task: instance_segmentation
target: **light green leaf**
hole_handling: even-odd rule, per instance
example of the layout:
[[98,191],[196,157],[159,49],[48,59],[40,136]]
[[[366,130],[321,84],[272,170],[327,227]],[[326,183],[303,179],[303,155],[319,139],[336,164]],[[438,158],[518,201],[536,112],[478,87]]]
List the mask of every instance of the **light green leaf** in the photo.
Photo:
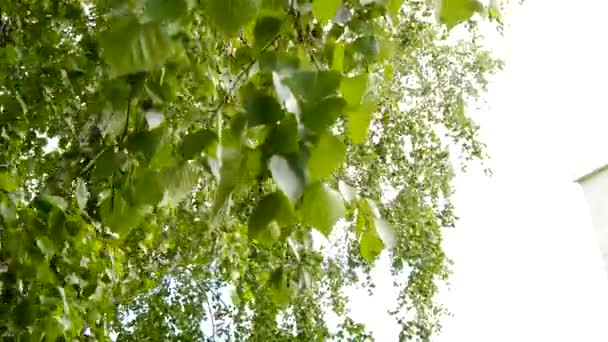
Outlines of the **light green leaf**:
[[360,239],[360,250],[361,256],[369,262],[373,263],[383,250],[384,246],[382,240],[377,236],[373,230],[368,230],[364,233],[363,233]]
[[348,78],[343,78],[340,86],[342,95],[349,105],[354,106],[359,105],[367,89],[367,85],[369,77],[367,74],[360,74],[362,75],[355,76]]
[[348,135],[353,142],[353,143],[358,144],[364,142],[367,136],[368,131],[376,106],[372,102],[367,102],[360,105],[355,109],[350,111],[348,114]]
[[207,15],[207,19],[222,32],[229,36],[234,36],[239,30],[256,16],[260,0],[207,0],[204,6]]
[[156,69],[165,64],[166,60],[174,53],[173,44],[170,38],[161,28],[158,24],[154,23],[141,24],[133,17],[126,17],[111,23],[108,29],[101,34],[99,42],[100,46],[103,50],[103,56],[110,69],[110,76],[115,78],[123,75]]
[[396,20],[398,16],[400,8],[402,7],[404,0],[389,0],[388,3],[387,8],[388,12],[391,16],[392,17],[395,24],[397,24]]
[[36,240],[36,244],[37,246],[40,250],[48,259],[52,258],[55,254],[55,249],[52,241],[46,236],[39,236]]
[[232,192],[241,179],[241,168],[243,160],[243,156],[241,152],[233,148],[218,146],[218,156],[221,158],[220,161],[218,177],[218,187],[216,191],[213,207],[213,213],[216,214],[225,206]]
[[439,6],[438,10],[440,22],[446,25],[450,29],[457,25],[470,19],[477,12],[481,13],[484,8],[483,4],[478,0],[442,0],[438,2]]
[[17,185],[14,181],[12,176],[9,174],[5,172],[0,172],[0,190],[6,191],[9,192],[15,191],[17,189]]
[[86,211],[86,206],[90,195],[87,189],[86,182],[84,181],[80,178],[78,178],[76,182],[75,196],[78,204],[82,212]]
[[170,205],[174,206],[178,204],[186,197],[190,194],[199,181],[200,175],[199,169],[195,165],[188,163],[184,163],[181,165],[168,167],[161,171],[160,177],[164,182],[165,193],[161,205]]
[[205,152],[210,155],[214,156],[218,140],[215,132],[206,129],[202,129],[187,135],[183,138],[179,148],[182,157],[186,160],[195,159],[200,156],[201,152]]
[[335,170],[341,166],[345,158],[346,148],[343,142],[335,136],[326,133],[325,135],[321,136],[316,145],[312,148],[308,162],[308,168],[310,180],[312,182],[323,179],[331,174]]
[[312,9],[313,15],[322,22],[325,22],[330,20],[334,17],[342,2],[342,0],[313,0]]
[[352,187],[343,181],[340,180],[338,183],[338,187],[339,191],[346,202],[347,201],[348,203],[352,203],[358,199],[358,195],[356,189]]
[[287,196],[292,202],[296,202],[300,197],[304,191],[305,185],[306,183],[304,173],[297,160],[293,157],[288,158],[283,156],[274,155],[269,161],[269,169],[276,184]]
[[343,70],[344,58],[344,45],[340,43],[336,43],[334,46],[333,53],[331,68],[336,71],[338,72],[342,72]]
[[384,78],[385,82],[389,83],[392,81],[394,73],[394,69],[392,64],[385,64],[384,69]]
[[388,248],[393,248],[396,242],[395,230],[389,223],[384,220],[379,218],[373,219],[374,225],[378,235],[384,244]]
[[303,197],[300,209],[303,223],[315,228],[326,236],[329,236],[334,226],[340,218],[344,217],[346,210],[341,195],[337,192],[329,188],[325,185],[321,183],[313,183],[307,187]]
[[287,198],[280,192],[276,192],[265,196],[259,202],[249,218],[248,227],[248,233],[250,238],[267,245],[271,244],[279,238],[281,232],[280,228],[295,223],[295,215],[291,204]]

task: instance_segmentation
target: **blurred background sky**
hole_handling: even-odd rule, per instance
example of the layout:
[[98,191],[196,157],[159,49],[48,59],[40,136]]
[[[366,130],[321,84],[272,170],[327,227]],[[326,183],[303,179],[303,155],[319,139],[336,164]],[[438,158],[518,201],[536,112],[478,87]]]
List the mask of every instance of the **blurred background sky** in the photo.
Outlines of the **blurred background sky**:
[[[605,273],[586,204],[581,190],[574,179],[608,162],[608,118],[606,86],[608,71],[605,16],[608,11],[608,2],[596,0],[526,0],[523,5],[512,4],[506,14],[505,37],[490,37],[489,44],[506,62],[506,69],[492,80],[485,107],[472,112],[482,129],[482,140],[488,144],[494,176],[489,178],[473,168],[466,174],[457,176],[455,204],[460,218],[457,229],[446,231],[445,248],[455,263],[450,286],[442,291],[439,299],[454,315],[445,319],[443,332],[434,341],[500,342],[525,341],[608,341],[608,330],[605,323],[608,316],[608,277]],[[353,290],[352,310],[355,317],[369,326],[378,341],[397,341],[398,327],[385,312],[393,305],[391,282],[379,282],[375,297],[370,298]],[[384,263],[379,262],[375,272],[375,279],[387,278]]]

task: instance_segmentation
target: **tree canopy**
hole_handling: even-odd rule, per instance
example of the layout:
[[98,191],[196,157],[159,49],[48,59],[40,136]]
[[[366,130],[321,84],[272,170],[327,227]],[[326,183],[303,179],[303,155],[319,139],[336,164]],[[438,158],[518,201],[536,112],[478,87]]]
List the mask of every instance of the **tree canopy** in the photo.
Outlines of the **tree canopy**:
[[[6,340],[27,341],[117,340],[124,341],[290,341],[365,340],[371,338],[364,325],[350,318],[344,287],[361,281],[372,291],[371,268],[381,253],[388,253],[399,294],[392,314],[401,325],[401,340],[430,340],[444,310],[433,302],[438,283],[447,277],[449,262],[441,248],[442,228],[455,226],[455,214],[451,203],[452,153],[465,162],[486,156],[474,122],[466,115],[466,104],[481,95],[489,77],[501,64],[480,46],[473,16],[500,23],[498,8],[475,0],[89,0],[0,0],[0,182],[0,333]],[[468,33],[462,40],[448,40],[450,28],[464,24]],[[332,326],[326,318],[330,311],[340,320]]]

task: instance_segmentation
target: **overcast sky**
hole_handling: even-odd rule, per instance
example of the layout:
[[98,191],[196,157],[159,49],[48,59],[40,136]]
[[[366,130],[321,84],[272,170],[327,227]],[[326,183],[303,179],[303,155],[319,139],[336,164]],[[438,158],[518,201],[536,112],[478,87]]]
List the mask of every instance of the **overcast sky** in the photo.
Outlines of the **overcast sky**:
[[[457,178],[456,206],[461,219],[456,230],[446,232],[446,248],[455,263],[450,289],[439,297],[455,316],[444,320],[444,332],[435,340],[440,342],[585,341],[608,341],[608,329],[605,324],[608,314],[608,282],[582,192],[572,180],[596,167],[608,162],[608,117],[606,107],[607,89],[604,83],[608,75],[605,16],[608,11],[608,2],[596,0],[526,0],[523,6],[517,7],[506,19],[509,24],[505,37],[496,43],[496,48],[506,61],[506,69],[494,79],[488,97],[488,108],[473,113],[482,127],[483,140],[489,145],[494,176],[489,179],[477,171]],[[354,296],[353,314],[367,323],[378,341],[396,341],[397,327],[383,312],[390,306],[390,284],[380,284],[378,295],[371,299],[361,296]]]

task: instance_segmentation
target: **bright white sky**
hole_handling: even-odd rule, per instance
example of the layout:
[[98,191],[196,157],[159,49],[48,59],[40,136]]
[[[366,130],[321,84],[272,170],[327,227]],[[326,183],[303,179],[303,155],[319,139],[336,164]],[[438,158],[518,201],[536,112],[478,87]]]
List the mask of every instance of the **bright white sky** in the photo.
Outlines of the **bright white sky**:
[[[605,273],[582,192],[572,180],[608,161],[607,141],[608,119],[605,100],[608,96],[604,82],[608,77],[608,50],[602,42],[606,41],[605,15],[608,11],[608,2],[596,0],[526,0],[525,4],[514,9],[506,19],[510,27],[496,48],[507,63],[506,70],[494,79],[487,98],[489,107],[474,114],[482,128],[483,139],[489,146],[494,177],[488,178],[478,171],[457,178],[456,206],[461,219],[456,230],[446,232],[446,248],[455,263],[450,289],[442,293],[441,300],[455,316],[444,320],[444,332],[435,340],[439,342],[465,341],[469,342],[608,341],[608,331],[604,324],[608,315],[608,277]],[[383,313],[390,306],[391,285],[380,283],[376,297],[354,296],[352,309],[355,317],[367,323],[378,341],[397,341],[396,325]],[[379,276],[386,270],[377,270]]]

